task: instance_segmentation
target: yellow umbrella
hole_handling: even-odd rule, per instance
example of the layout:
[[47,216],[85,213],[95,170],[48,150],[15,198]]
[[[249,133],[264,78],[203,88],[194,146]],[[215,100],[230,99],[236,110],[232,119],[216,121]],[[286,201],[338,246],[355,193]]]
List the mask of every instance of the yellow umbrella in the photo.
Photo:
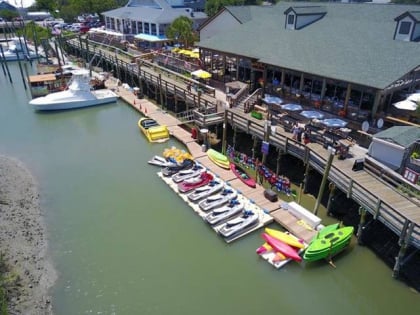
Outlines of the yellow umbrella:
[[171,51],[175,53],[177,53],[181,50],[180,49],[179,47],[176,47],[171,50]]
[[198,52],[192,52],[190,56],[193,58],[198,58],[196,59],[200,58],[200,56]]
[[211,73],[208,72],[201,69],[200,69],[198,70],[197,70],[193,72],[191,72],[191,75],[197,77],[197,78],[206,79],[210,78],[212,76]]

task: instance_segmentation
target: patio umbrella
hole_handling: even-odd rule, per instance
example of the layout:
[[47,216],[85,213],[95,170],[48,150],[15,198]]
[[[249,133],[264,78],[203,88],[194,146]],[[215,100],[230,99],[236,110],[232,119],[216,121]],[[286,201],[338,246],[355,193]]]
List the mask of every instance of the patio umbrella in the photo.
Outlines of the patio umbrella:
[[331,118],[329,119],[324,119],[319,122],[327,127],[332,128],[342,128],[344,127],[349,123],[345,121],[337,118]]
[[285,110],[292,111],[301,111],[303,109],[301,105],[297,104],[294,104],[291,103],[287,104],[281,105],[281,108]]
[[317,119],[322,120],[324,118],[324,114],[321,114],[323,113],[317,111],[313,111],[309,110],[310,111],[303,111],[299,114],[309,119]]
[[279,105],[283,103],[283,100],[279,97],[274,96],[266,94],[264,98],[262,99],[264,103],[271,104]]
[[393,104],[393,106],[399,109],[404,110],[413,111],[417,109],[418,105],[414,102],[410,100],[407,99]]
[[420,93],[414,93],[410,95],[407,97],[407,101],[408,100],[418,103],[420,102]]
[[191,72],[191,75],[197,77],[197,78],[206,79],[210,78],[212,76],[211,73],[208,72],[201,69]]

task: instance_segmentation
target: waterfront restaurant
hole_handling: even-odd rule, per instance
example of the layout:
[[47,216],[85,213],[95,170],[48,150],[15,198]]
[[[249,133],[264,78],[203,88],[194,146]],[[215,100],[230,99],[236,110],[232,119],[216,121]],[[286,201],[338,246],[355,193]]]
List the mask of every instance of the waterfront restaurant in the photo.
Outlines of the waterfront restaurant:
[[122,34],[124,40],[133,41],[135,37],[139,47],[146,49],[157,49],[162,47],[166,43],[170,41],[165,34],[166,30],[175,19],[181,16],[185,16],[193,20],[193,28],[196,29],[207,19],[207,15],[202,12],[196,12],[191,8],[184,4],[184,0],[131,0],[123,7],[101,13],[104,17],[105,25],[106,30],[118,32]]
[[281,2],[271,6],[229,6],[224,8],[200,27],[200,41],[197,45],[200,49],[200,56],[204,69],[212,73],[214,78],[224,82],[238,80],[249,83],[252,91],[261,87],[264,92],[281,97],[294,96],[302,103],[360,122],[386,117],[392,107],[392,103],[401,99],[402,94],[420,88],[420,12],[418,6],[356,3],[325,3]]

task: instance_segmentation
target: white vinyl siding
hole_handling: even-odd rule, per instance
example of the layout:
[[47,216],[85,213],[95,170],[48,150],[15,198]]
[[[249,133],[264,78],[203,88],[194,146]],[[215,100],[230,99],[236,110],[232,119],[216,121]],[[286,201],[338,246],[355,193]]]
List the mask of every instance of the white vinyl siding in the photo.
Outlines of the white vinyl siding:
[[398,21],[396,34],[395,35],[395,39],[398,40],[406,41],[410,41],[413,28],[414,24],[412,19],[408,16]]
[[295,29],[295,26],[296,16],[293,12],[289,12],[291,13],[287,14],[286,27],[286,29]]

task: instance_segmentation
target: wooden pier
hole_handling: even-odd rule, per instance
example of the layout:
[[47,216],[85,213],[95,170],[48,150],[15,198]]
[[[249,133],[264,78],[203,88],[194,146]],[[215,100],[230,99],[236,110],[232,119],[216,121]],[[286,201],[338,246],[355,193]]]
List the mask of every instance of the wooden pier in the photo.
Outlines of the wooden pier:
[[[353,200],[359,204],[362,215],[360,228],[363,224],[364,213],[369,212],[375,220],[378,220],[399,236],[400,251],[393,271],[397,273],[401,262],[403,261],[406,248],[411,245],[420,249],[420,215],[418,203],[399,192],[393,187],[386,184],[371,172],[365,169],[353,171],[354,162],[358,159],[365,159],[367,152],[356,145],[350,149],[350,157],[344,160],[332,159],[332,165],[326,175],[328,180]],[[205,126],[211,123],[221,123],[225,126],[229,123],[234,129],[243,131],[257,139],[266,141],[278,150],[280,154],[290,154],[302,160],[306,165],[324,175],[331,153],[321,145],[316,143],[302,144],[292,139],[291,134],[284,131],[282,127],[268,128],[265,121],[258,120],[244,113],[242,109],[232,108],[221,108],[219,103],[221,99],[217,100],[216,90],[215,97],[205,93],[195,97],[188,95],[183,99],[187,101],[193,99],[189,111],[198,116],[189,118],[196,123]],[[156,95],[156,102],[162,104],[160,108],[152,103],[145,100],[138,100],[134,94],[120,89],[119,93],[125,101],[144,114],[154,118],[161,124],[168,125],[172,135],[185,144],[192,155],[204,164],[206,159],[201,148],[188,132],[179,126],[186,122],[173,117],[165,111],[165,99]],[[293,222],[289,223],[289,218],[285,217],[277,203],[278,209],[269,208],[264,197],[262,188],[254,194],[232,179],[232,185],[238,185],[239,190],[244,190],[244,194],[253,194],[255,203],[268,210],[275,220],[298,237],[308,240],[309,236],[304,236],[310,231]],[[186,81],[171,77],[165,79],[160,75],[156,73],[154,67],[147,67],[147,72],[143,68],[129,72],[129,76],[138,76],[143,80],[149,80],[162,91],[162,80],[168,80],[166,92],[185,95]],[[118,65],[122,63],[117,56],[108,55],[103,57]],[[205,109],[217,110],[206,123],[207,113]],[[215,165],[210,168],[216,173],[221,173],[220,169],[214,170]],[[84,49],[80,43],[77,49]],[[124,61],[126,66],[128,70],[128,61]],[[363,229],[359,228],[358,237]],[[201,120],[194,120],[201,115]]]

